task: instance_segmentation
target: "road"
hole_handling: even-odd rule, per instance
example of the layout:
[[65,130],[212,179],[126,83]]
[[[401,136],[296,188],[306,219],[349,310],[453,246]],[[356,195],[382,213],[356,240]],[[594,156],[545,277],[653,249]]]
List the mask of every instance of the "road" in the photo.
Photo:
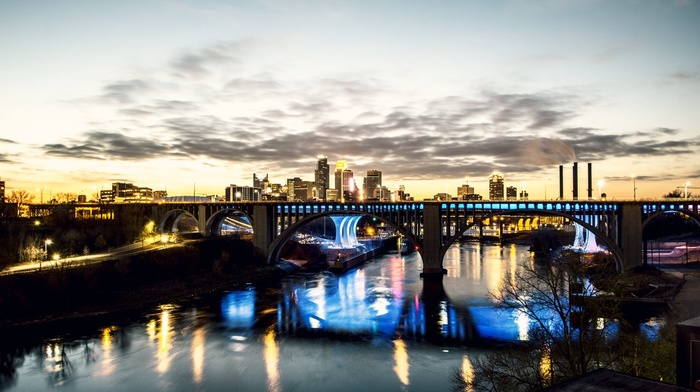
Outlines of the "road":
[[111,249],[107,252],[61,258],[53,260],[39,261],[20,264],[7,267],[0,272],[0,276],[36,272],[42,270],[60,268],[67,268],[97,263],[107,260],[149,251],[163,249],[174,246],[181,246],[183,243],[162,243],[159,237],[154,237],[129,245]]

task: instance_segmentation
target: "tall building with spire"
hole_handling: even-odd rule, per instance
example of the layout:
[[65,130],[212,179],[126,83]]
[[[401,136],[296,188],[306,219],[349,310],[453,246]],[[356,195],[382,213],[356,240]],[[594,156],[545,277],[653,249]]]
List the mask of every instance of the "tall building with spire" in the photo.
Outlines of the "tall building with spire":
[[489,178],[489,200],[504,200],[505,193],[504,180],[503,174],[499,171],[496,170],[492,172]]
[[317,195],[318,199],[323,201],[327,201],[326,190],[330,188],[329,185],[329,167],[328,162],[326,157],[319,157],[318,159],[316,168],[314,173],[315,175],[314,181],[316,185],[317,189]]

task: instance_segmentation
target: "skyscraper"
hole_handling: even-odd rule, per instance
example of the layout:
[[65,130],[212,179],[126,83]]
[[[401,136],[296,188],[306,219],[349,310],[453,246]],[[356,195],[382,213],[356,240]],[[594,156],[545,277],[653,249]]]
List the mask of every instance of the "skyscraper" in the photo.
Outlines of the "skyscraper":
[[382,172],[378,170],[368,170],[364,182],[364,194],[366,199],[372,198],[376,198],[380,199],[389,195],[383,195],[381,190],[382,184]]
[[326,190],[329,189],[329,166],[326,157],[319,157],[317,162],[317,166],[315,172],[315,181],[317,189],[318,199],[323,201],[327,200],[326,194]]
[[338,192],[341,201],[352,200],[357,199],[357,188],[353,176],[353,172],[347,168],[347,164],[345,160],[341,160],[336,162],[335,179],[335,188]]
[[503,175],[500,171],[494,170],[489,178],[489,200],[504,200],[504,179]]
[[339,195],[342,194],[343,188],[343,171],[346,170],[347,166],[347,162],[344,160],[340,160],[336,162],[335,173],[335,188],[339,193]]

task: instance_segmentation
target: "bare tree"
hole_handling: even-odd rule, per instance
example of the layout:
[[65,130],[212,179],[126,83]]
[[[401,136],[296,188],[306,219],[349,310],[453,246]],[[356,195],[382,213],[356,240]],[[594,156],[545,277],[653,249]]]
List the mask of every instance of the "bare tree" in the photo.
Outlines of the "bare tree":
[[454,372],[452,379],[456,389],[470,389],[484,391],[535,391],[580,375],[597,368],[608,368],[635,375],[669,382],[673,380],[673,372],[665,365],[675,358],[675,343],[667,328],[656,340],[650,340],[628,325],[618,309],[618,300],[625,287],[625,277],[615,271],[598,268],[586,268],[579,255],[573,254],[556,263],[536,264],[532,262],[524,263],[516,272],[514,277],[506,277],[499,291],[491,295],[504,310],[524,314],[529,321],[528,342],[492,352],[473,360],[474,376],[468,380],[458,371]]
[[23,189],[18,190],[13,190],[7,200],[11,203],[17,203],[19,209],[24,205],[30,203],[35,199],[35,195]]
[[20,262],[28,262],[46,258],[45,248],[43,243],[39,236],[35,235],[30,235],[25,238],[23,246],[20,250]]
[[70,202],[78,200],[77,199],[77,195],[74,193],[66,193],[60,192],[55,194],[54,200],[59,203],[66,203]]
[[541,265],[530,262],[525,263],[515,272],[515,276],[504,279],[500,291],[491,294],[501,307],[506,311],[522,313],[529,321],[528,341],[509,350],[491,353],[474,360],[475,376],[469,383],[475,390],[504,391],[534,391],[601,367],[611,367],[617,357],[610,343],[612,339],[610,324],[621,322],[615,302],[605,300],[605,295],[596,285],[602,284],[608,289],[614,286],[609,282],[601,280],[601,276],[612,277],[618,276],[613,272],[594,277],[589,276],[577,257],[562,263]]

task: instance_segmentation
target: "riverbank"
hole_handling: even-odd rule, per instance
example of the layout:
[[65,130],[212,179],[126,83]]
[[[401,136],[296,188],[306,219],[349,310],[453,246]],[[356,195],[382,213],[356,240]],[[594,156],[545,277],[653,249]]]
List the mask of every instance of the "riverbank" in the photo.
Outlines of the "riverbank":
[[186,247],[128,257],[95,265],[89,265],[67,269],[52,269],[30,274],[0,277],[0,332],[26,335],[39,328],[50,328],[62,325],[72,325],[110,318],[165,303],[181,301],[254,283],[281,278],[285,273],[277,267],[264,264],[264,260],[257,256],[249,243],[225,240],[210,241]]

